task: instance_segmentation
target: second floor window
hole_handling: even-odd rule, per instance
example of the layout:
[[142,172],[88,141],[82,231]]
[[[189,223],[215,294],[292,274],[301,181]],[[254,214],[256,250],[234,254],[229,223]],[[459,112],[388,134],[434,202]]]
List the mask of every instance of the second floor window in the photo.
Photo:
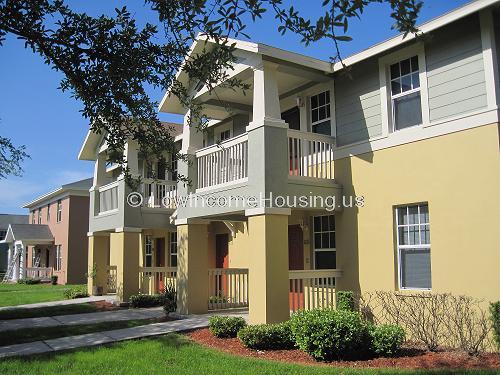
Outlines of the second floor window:
[[38,210],[38,224],[42,224],[42,211],[40,207]]
[[63,201],[59,200],[57,202],[57,215],[56,220],[57,222],[61,222],[62,220],[62,202]]
[[311,113],[311,124],[312,132],[327,135],[331,135],[331,125],[330,102],[330,91],[326,91],[316,95],[310,97]]
[[335,219],[334,215],[326,215],[324,216],[315,216],[313,225],[314,233],[314,259],[315,269],[336,269],[336,252],[335,229]]
[[231,135],[231,133],[229,129],[228,130],[222,131],[220,134],[220,141],[222,142],[227,140],[230,139]]
[[32,211],[32,215],[31,213],[32,219],[32,224],[35,224],[36,222],[35,211]]
[[48,224],[50,220],[50,202],[47,206],[47,209],[46,218]]
[[177,267],[177,233],[175,232],[171,232],[170,235],[170,241],[169,245],[170,255],[170,267]]
[[5,237],[7,233],[7,231],[5,230],[0,230],[0,241],[5,239]]
[[401,61],[390,66],[392,117],[393,129],[394,131],[422,124],[422,115],[419,72],[418,56],[415,56]]

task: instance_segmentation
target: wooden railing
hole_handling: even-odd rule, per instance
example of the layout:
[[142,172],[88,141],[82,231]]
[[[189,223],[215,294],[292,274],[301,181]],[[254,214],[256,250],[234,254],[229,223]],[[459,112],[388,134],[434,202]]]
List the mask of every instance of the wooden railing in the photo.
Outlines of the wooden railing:
[[240,307],[248,307],[248,269],[230,268],[217,268],[208,270],[208,283],[209,289],[208,310],[219,310]]
[[327,179],[334,179],[333,160],[333,156],[334,138],[330,136],[319,134],[294,130],[288,130],[288,148],[289,170],[289,175],[294,176],[310,178]]
[[118,208],[118,180],[98,188],[99,194],[99,213],[107,212]]
[[139,267],[139,289],[142,294],[153,294],[162,293],[168,285],[173,285],[171,286],[176,287],[177,267]]
[[307,310],[316,308],[335,307],[335,278],[342,276],[342,271],[337,269],[329,269],[327,270],[305,270],[289,271],[289,303],[291,312],[304,309]]
[[26,270],[26,276],[27,278],[31,278],[43,280],[50,280],[53,272],[53,269],[50,267],[27,267]]
[[160,208],[168,208],[175,209],[175,205],[176,191],[177,181],[164,181],[160,180],[144,179],[142,186],[143,202],[143,206],[147,207]]
[[248,135],[244,134],[221,143],[199,150],[196,155],[198,174],[197,188],[201,189],[215,186],[231,182],[236,182],[245,180],[248,176]]
[[106,292],[109,293],[116,293],[117,289],[117,266],[107,265],[109,266],[106,266],[107,275],[106,282]]

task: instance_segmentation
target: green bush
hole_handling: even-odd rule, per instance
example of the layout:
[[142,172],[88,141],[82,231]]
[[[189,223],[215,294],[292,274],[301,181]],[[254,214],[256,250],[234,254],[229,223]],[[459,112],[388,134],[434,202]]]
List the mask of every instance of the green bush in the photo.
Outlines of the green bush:
[[248,326],[240,330],[237,335],[241,342],[247,347],[260,350],[271,350],[292,349],[295,345],[295,341],[291,329],[290,321],[276,324],[267,324]]
[[64,290],[63,294],[66,299],[72,299],[88,297],[89,295],[87,291],[87,287],[85,286],[76,286],[78,287],[74,287]]
[[362,319],[359,313],[345,310],[321,309],[316,309],[307,311],[300,311],[292,315],[291,322],[291,328],[298,347],[318,360],[330,361],[330,360],[353,357],[361,350],[366,348],[366,339],[368,336],[368,329],[366,324]]
[[490,304],[490,309],[491,317],[493,328],[493,334],[498,348],[500,348],[500,301],[495,302]]
[[51,278],[51,284],[53,285],[57,285],[58,277],[57,275],[52,275]]
[[391,356],[397,353],[401,346],[405,340],[405,333],[403,328],[397,325],[382,325],[378,326],[374,326],[369,329],[370,340],[371,342],[370,348],[372,352],[378,355],[383,356]]
[[164,297],[164,303],[163,307],[166,314],[176,311],[177,307],[176,299],[177,299],[176,291],[174,285],[170,284],[165,288]]
[[246,323],[244,319],[240,317],[218,316],[212,316],[209,320],[209,328],[211,333],[215,336],[221,338],[236,337],[238,332],[243,328],[246,327]]
[[151,307],[162,306],[165,302],[165,298],[164,294],[156,294],[152,295],[142,294],[136,294],[138,295],[133,295],[129,297],[129,303],[132,308],[140,308]]
[[336,306],[337,310],[340,310],[355,311],[354,297],[354,293],[351,291],[337,291],[336,294]]
[[22,278],[24,279],[20,279],[16,282],[19,284],[31,285],[38,284],[42,281],[41,280],[36,278]]

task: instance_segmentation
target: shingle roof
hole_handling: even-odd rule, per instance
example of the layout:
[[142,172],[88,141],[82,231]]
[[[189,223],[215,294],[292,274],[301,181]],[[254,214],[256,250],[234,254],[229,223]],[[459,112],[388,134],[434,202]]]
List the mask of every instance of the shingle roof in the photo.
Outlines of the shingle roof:
[[46,241],[53,241],[54,237],[49,228],[48,225],[34,224],[11,224],[8,229],[7,235],[5,240],[6,242],[21,241],[33,241],[37,240]]

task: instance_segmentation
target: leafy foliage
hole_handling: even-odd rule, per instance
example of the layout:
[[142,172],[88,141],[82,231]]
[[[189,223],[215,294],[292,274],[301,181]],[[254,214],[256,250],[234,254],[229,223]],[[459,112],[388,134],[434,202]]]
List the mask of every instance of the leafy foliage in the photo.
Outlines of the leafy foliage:
[[20,164],[26,159],[30,157],[25,151],[25,146],[16,147],[11,141],[10,139],[4,137],[0,137],[0,179],[5,178],[10,175],[21,176],[23,170]]
[[355,307],[354,300],[354,293],[351,291],[337,291],[336,294],[336,309],[341,310],[354,311]]
[[285,322],[276,324],[267,324],[247,326],[238,332],[237,336],[243,344],[247,347],[258,350],[283,350],[295,348],[295,340],[291,330],[290,320]]
[[494,338],[496,342],[498,348],[500,348],[500,301],[496,301],[498,302],[491,303],[490,306],[491,319],[492,323]]
[[164,293],[164,303],[163,307],[166,314],[173,312],[175,312],[177,308],[177,295],[176,290],[174,285],[169,283],[166,287]]
[[246,323],[244,319],[240,317],[220,316],[215,315],[210,317],[209,322],[209,328],[211,333],[215,336],[221,338],[227,338],[236,337],[238,332],[246,326]]
[[369,332],[371,344],[371,349],[375,354],[383,356],[390,356],[396,354],[405,340],[405,332],[403,328],[399,326],[395,325],[382,325],[370,327]]
[[17,280],[18,285],[19,284],[30,285],[38,284],[42,281],[40,279],[36,278],[25,278]]
[[65,299],[69,299],[84,298],[89,296],[87,289],[85,285],[81,285],[83,286],[78,286],[70,288],[65,290],[63,294]]
[[129,297],[129,302],[131,307],[136,308],[152,307],[161,306],[165,304],[165,298],[163,294],[156,294],[152,295],[142,294],[136,294],[138,295],[133,295]]

